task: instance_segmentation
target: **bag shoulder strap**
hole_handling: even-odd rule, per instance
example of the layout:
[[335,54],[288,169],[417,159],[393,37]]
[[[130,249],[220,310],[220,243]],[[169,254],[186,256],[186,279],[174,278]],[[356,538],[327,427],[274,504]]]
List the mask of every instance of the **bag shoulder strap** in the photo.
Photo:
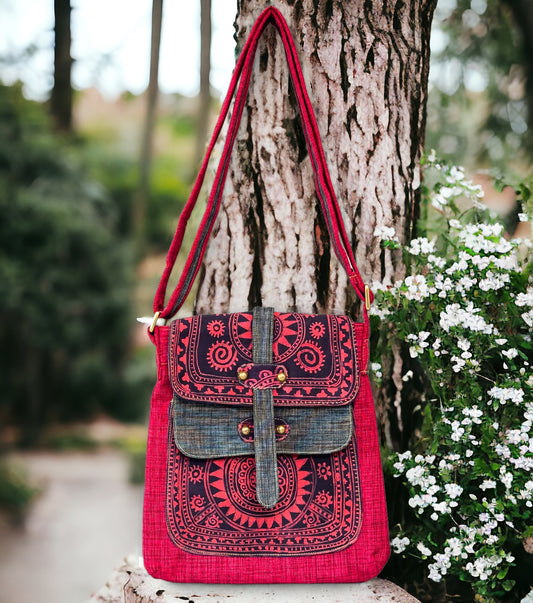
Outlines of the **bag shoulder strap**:
[[[307,92],[295,45],[286,22],[278,9],[271,6],[262,12],[254,24],[238,60],[211,139],[191,194],[180,216],[175,234],[168,253],[165,268],[154,299],[154,319],[150,328],[152,333],[159,317],[163,320],[174,315],[183,304],[191,288],[202,261],[211,231],[217,217],[232,150],[247,96],[255,54],[263,31],[270,23],[276,27],[281,37],[289,67],[289,72],[294,88],[315,178],[317,192],[335,253],[346,271],[353,287],[363,304],[365,326],[369,327],[367,311],[373,298],[372,293],[364,283],[356,266],[354,257],[331,181],[314,114]],[[184,238],[186,227],[202,186],[210,157],[228,113],[234,94],[235,101],[224,146],[203,217],[178,283],[166,306],[165,299],[169,279]]]

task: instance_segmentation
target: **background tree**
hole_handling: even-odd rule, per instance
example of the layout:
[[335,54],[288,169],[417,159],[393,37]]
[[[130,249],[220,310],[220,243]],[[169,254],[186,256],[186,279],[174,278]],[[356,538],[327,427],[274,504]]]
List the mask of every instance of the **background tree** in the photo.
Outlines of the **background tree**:
[[200,86],[198,116],[197,120],[196,137],[195,168],[199,165],[202,158],[205,147],[209,124],[209,113],[211,96],[210,81],[211,59],[211,35],[212,31],[211,20],[211,0],[200,0],[201,9],[200,54]]
[[158,81],[160,49],[162,26],[163,0],[153,0],[152,7],[152,20],[149,81],[146,96],[146,112],[143,126],[139,172],[139,188],[134,200],[133,221],[133,236],[135,245],[139,251],[143,249],[145,236],[145,222],[146,208],[150,193],[150,182],[152,161],[153,141],[155,127],[156,109],[159,87]]
[[[374,234],[376,227],[393,226],[401,239],[408,239],[417,219],[420,181],[420,156],[424,138],[429,62],[429,36],[435,0],[385,1],[381,3],[301,0],[284,0],[275,3],[287,20],[295,38],[339,202],[345,213],[345,222],[364,281],[393,282],[404,273],[401,258],[382,248]],[[289,311],[342,313],[358,309],[342,268],[332,254],[324,221],[318,212],[312,171],[280,41],[271,28],[260,43],[247,102],[228,175],[225,198],[206,256],[196,303],[197,312],[241,311],[260,303]],[[401,435],[404,418],[400,411],[401,371],[393,362],[389,368],[394,386],[388,397],[399,407],[382,409],[381,417],[387,442],[393,446]],[[259,0],[240,0],[235,24],[239,48],[265,3]],[[395,363],[400,362],[400,350],[395,350]]]
[[54,82],[50,100],[50,110],[56,127],[59,131],[70,132],[72,128],[72,98],[71,73],[72,66],[71,47],[71,5],[70,0],[54,0],[54,14],[55,22],[54,31],[55,35],[54,48]]
[[145,400],[135,401],[135,386],[128,391],[124,378],[131,326],[130,301],[130,260],[127,247],[119,235],[118,212],[106,190],[88,175],[85,162],[50,131],[43,107],[24,99],[20,87],[0,87],[0,209],[2,216],[0,223],[0,312],[3,318],[0,327],[0,360],[2,368],[2,387],[0,395],[0,442],[3,429],[13,425],[20,428],[21,442],[34,446],[44,427],[56,421],[86,418],[103,411],[131,420],[145,404]]

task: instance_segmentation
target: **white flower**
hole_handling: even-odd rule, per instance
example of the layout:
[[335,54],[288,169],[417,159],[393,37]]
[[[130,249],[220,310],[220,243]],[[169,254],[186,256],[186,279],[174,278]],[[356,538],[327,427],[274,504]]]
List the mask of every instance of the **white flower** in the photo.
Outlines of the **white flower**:
[[458,442],[464,434],[465,433],[465,429],[464,428],[460,426],[460,422],[458,421],[453,421],[451,424],[452,433],[451,436],[452,440]]
[[378,379],[382,377],[382,367],[380,363],[374,362],[375,363],[371,363],[371,369],[373,373]]
[[480,485],[480,489],[484,490],[484,491],[488,489],[492,489],[496,487],[496,482],[493,480],[484,480],[482,484]]
[[515,305],[519,307],[525,307],[523,306],[533,307],[533,288],[528,288],[526,293],[520,293],[516,295],[515,301]]
[[506,356],[507,358],[511,359],[515,358],[518,354],[518,351],[515,349],[517,348],[509,348],[511,349],[502,351],[502,355]]
[[435,564],[431,564],[427,566],[429,570],[428,579],[429,579],[435,582],[440,582],[442,578],[442,576],[439,572]]
[[443,207],[447,205],[448,201],[442,194],[438,193],[437,193],[432,196],[431,202],[433,206],[434,207],[438,210],[442,209]]
[[519,221],[522,222],[527,222],[529,219],[528,215],[525,213],[519,213],[518,216]]
[[431,292],[429,286],[427,285],[426,278],[422,275],[412,275],[414,276],[409,276],[405,279],[404,284],[407,288],[407,292],[405,292],[405,297],[410,300],[420,300],[425,298],[429,296]]
[[484,291],[498,290],[504,287],[510,280],[509,274],[495,274],[489,270],[486,274],[486,278],[479,280],[479,288]]
[[422,543],[420,543],[422,542],[418,543],[416,548],[419,550],[422,555],[427,556],[425,557],[431,556],[432,553],[431,550]]
[[406,340],[413,343],[409,349],[410,356],[415,359],[418,355],[423,353],[424,349],[430,345],[427,339],[430,335],[430,333],[426,331],[422,331],[417,334],[419,335],[411,334],[407,335]]
[[457,282],[457,285],[458,289],[461,289],[465,291],[469,291],[477,282],[477,280],[467,275],[463,275]]
[[402,377],[402,381],[405,382],[409,381],[413,376],[413,372],[412,370],[408,370]]
[[436,153],[435,149],[431,149],[427,157],[427,161],[430,163],[434,163],[436,160]]
[[451,362],[453,362],[452,369],[454,372],[458,372],[465,366],[466,362],[467,361],[462,358],[460,358],[456,356],[452,356],[451,358]]
[[421,254],[427,255],[431,253],[435,250],[435,245],[434,241],[430,241],[424,237],[420,237],[412,240],[407,250],[411,255],[417,256]]
[[450,328],[460,326],[473,331],[487,334],[491,334],[495,332],[494,326],[486,322],[482,316],[479,316],[480,309],[475,307],[470,301],[464,309],[458,303],[453,303],[446,306],[445,310],[440,313],[440,317],[439,324],[446,332],[450,332]]
[[489,390],[488,393],[492,398],[499,401],[504,405],[508,400],[518,405],[523,402],[524,394],[523,390],[520,388],[503,388],[495,386]]
[[457,344],[460,349],[464,351],[468,351],[470,349],[471,345],[470,341],[463,337],[459,337],[458,340]]
[[480,424],[481,422],[480,417],[484,416],[482,411],[478,409],[477,405],[475,405],[471,408],[465,408],[461,411],[465,416],[470,417],[470,418],[473,423]]
[[410,541],[408,537],[402,537],[404,538],[396,537],[391,541],[391,548],[392,546],[394,552],[399,554],[399,553],[403,552],[410,543]]
[[445,552],[454,557],[456,557],[462,554],[462,541],[458,538],[454,537],[447,540],[446,546],[445,548]]
[[374,231],[374,236],[379,238],[383,241],[392,241],[399,242],[397,235],[396,237],[395,229],[391,227],[383,226],[377,226]]
[[453,483],[454,484],[445,484],[444,488],[449,497],[453,499],[459,497],[463,491],[463,488],[457,484]]
[[409,460],[412,458],[412,454],[410,450],[408,450],[403,453],[401,453],[397,454],[397,457],[400,461]]
[[456,183],[454,182],[460,183],[465,180],[465,176],[464,167],[460,166],[453,166],[450,168],[449,175],[445,178],[450,183]]
[[503,483],[506,488],[506,489],[510,489],[512,484],[513,478],[513,474],[504,470],[504,471],[500,477],[500,481]]
[[533,310],[529,310],[531,311],[521,314],[521,316],[524,321],[529,327],[533,327]]
[[433,265],[434,266],[439,269],[443,269],[446,264],[446,260],[444,258],[437,256],[433,254],[429,254],[427,258],[428,263]]
[[370,315],[375,316],[383,320],[384,319],[391,314],[390,310],[386,308],[379,308],[377,304],[372,304],[369,311],[368,311]]

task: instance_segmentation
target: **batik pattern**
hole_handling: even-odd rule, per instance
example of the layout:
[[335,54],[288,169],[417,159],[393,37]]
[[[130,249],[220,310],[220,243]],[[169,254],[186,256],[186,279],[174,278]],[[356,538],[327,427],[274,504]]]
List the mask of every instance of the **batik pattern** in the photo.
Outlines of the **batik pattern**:
[[[347,404],[355,398],[359,384],[353,328],[351,320],[347,316],[309,315],[294,313],[274,313],[273,364],[286,371],[287,381],[273,391],[274,405],[329,406]],[[236,313],[193,317],[173,321],[171,329],[170,354],[170,373],[172,386],[177,396],[185,400],[227,404],[253,404],[253,392],[251,386],[240,382],[237,376],[239,370],[252,363],[252,313]]]
[[206,460],[189,458],[179,452],[170,436],[167,490],[167,522],[169,533],[174,543],[184,550],[192,553],[237,556],[277,556],[310,555],[341,550],[356,541],[361,525],[361,506],[359,480],[354,440],[343,451],[329,455],[298,456],[294,455],[278,455],[279,501],[273,509],[266,509],[257,502],[254,457],[248,456]]
[[[185,551],[207,555],[252,556],[300,556],[339,551],[356,541],[361,525],[361,503],[358,467],[351,415],[359,385],[354,328],[350,319],[344,316],[273,313],[272,360],[264,364],[253,362],[252,312],[185,318],[172,322],[169,346],[170,379],[174,396],[170,425],[166,505],[168,531],[173,542]],[[265,388],[272,391],[275,425],[284,421],[284,437],[276,438],[274,476],[277,468],[279,498],[272,508],[258,502],[253,420],[251,416],[254,392]],[[277,378],[281,371],[286,379],[281,384]],[[248,429],[243,437],[242,426],[247,422]],[[333,429],[335,437],[328,436]]]

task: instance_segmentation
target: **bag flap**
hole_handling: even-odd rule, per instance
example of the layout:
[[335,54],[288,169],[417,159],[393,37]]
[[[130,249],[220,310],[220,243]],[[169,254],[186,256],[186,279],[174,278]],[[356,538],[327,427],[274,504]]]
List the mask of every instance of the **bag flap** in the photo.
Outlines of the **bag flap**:
[[[359,386],[359,376],[354,325],[347,316],[315,315],[275,312],[274,317],[273,356],[271,365],[254,365],[252,359],[252,313],[242,313],[196,316],[172,321],[169,349],[169,364],[171,385],[177,397],[189,401],[236,405],[253,405],[253,388],[273,388],[273,402],[275,406],[337,406],[347,404],[355,399]],[[283,380],[278,379],[280,373],[287,377]],[[246,375],[246,379],[239,379],[239,374]]]
[[[248,406],[227,406],[184,401],[175,397],[172,406],[172,413],[174,440],[178,449],[188,457],[205,459],[254,454],[254,429],[252,411]],[[276,429],[276,453],[305,455],[320,454],[329,454],[344,449],[351,441],[353,429],[351,405],[344,405],[333,408],[321,407],[308,408],[283,406],[276,408],[274,418]]]

